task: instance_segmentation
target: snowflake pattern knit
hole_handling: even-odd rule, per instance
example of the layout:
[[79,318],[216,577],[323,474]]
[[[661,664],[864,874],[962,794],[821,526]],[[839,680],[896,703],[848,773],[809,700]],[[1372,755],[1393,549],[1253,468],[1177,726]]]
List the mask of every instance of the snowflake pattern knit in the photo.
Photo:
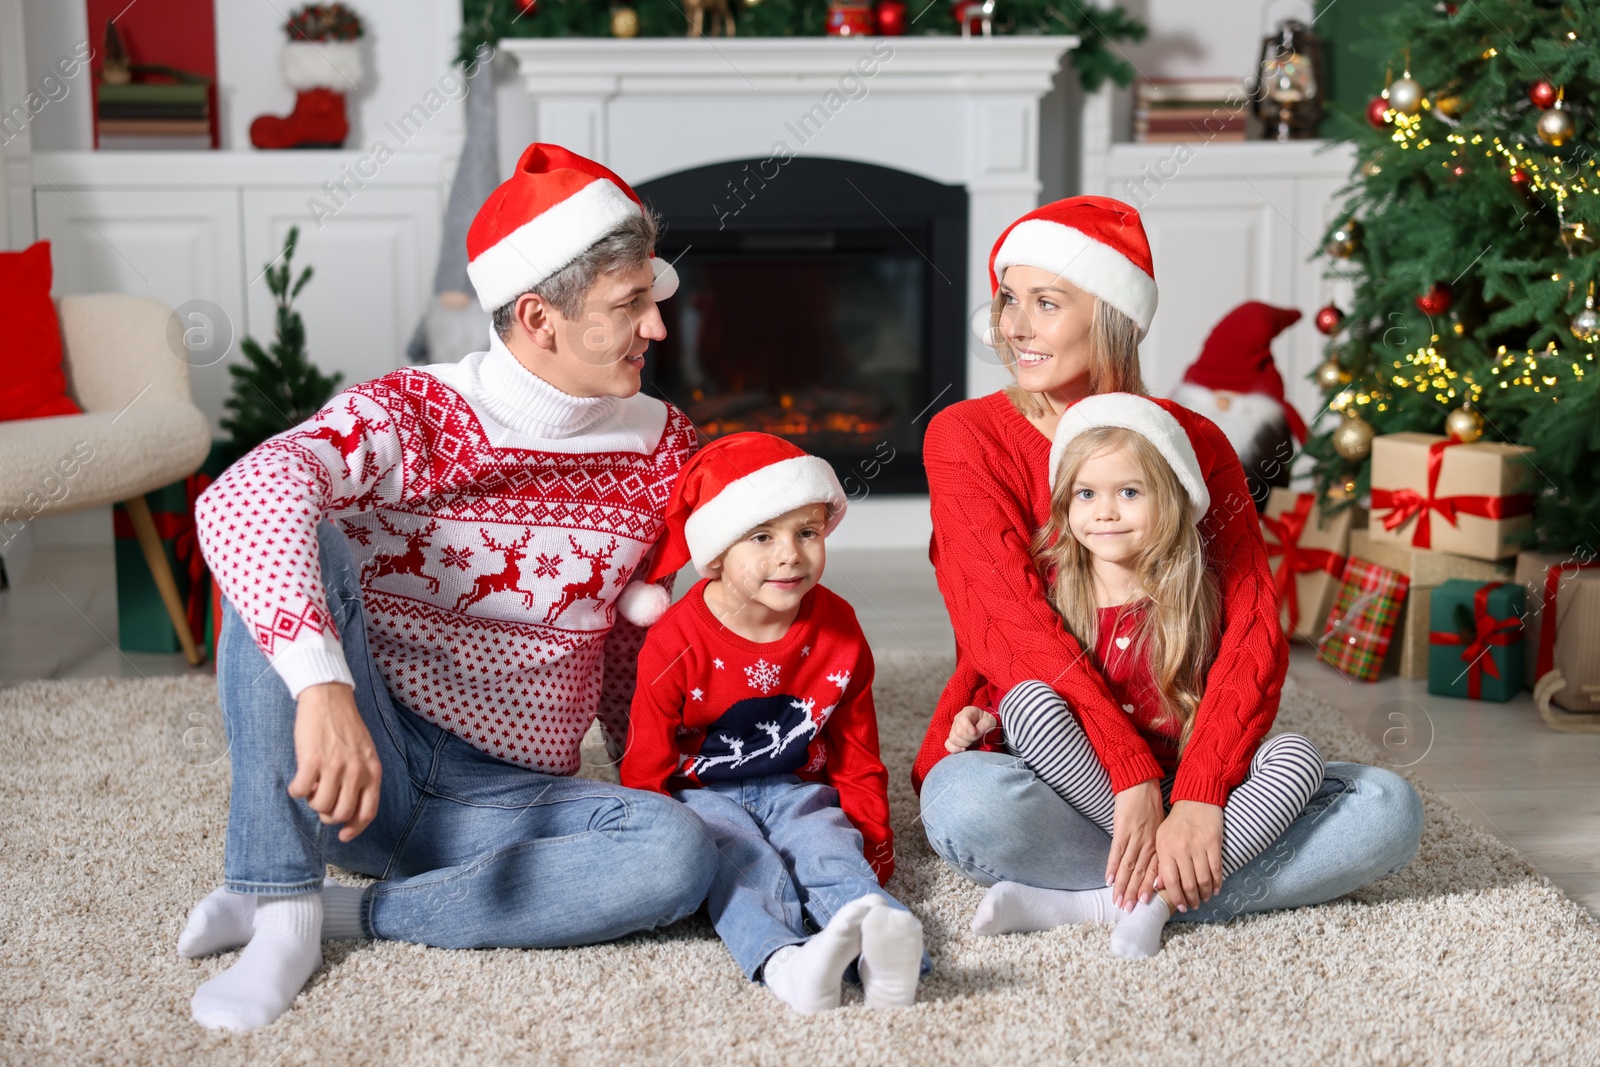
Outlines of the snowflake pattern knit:
[[614,601],[663,533],[665,508],[678,470],[696,445],[696,429],[680,411],[642,393],[626,399],[569,397],[524,369],[496,337],[488,350],[453,364],[401,370],[346,390],[309,421],[262,444],[223,474],[199,499],[196,514],[203,554],[224,591],[293,695],[315,683],[352,681],[328,611],[317,550],[316,527],[330,518],[347,534],[359,571],[370,649],[390,695],[419,715],[500,759],[549,773],[575,773],[581,739],[599,713],[613,758],[620,758],[643,631],[615,617]]

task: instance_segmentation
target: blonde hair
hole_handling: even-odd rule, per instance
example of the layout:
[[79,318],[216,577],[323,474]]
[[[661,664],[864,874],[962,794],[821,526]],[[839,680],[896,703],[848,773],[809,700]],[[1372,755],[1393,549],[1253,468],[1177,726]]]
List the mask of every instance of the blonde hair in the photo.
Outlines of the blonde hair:
[[1220,601],[1217,583],[1207,564],[1200,531],[1192,520],[1191,499],[1160,450],[1144,436],[1120,427],[1104,426],[1085,431],[1065,445],[1053,482],[1049,520],[1033,538],[1032,556],[1048,585],[1050,602],[1087,654],[1093,655],[1099,635],[1092,556],[1070,531],[1068,513],[1078,472],[1088,459],[1107,449],[1124,448],[1143,473],[1152,525],[1133,566],[1139,588],[1148,600],[1135,632],[1134,654],[1144,656],[1158,693],[1164,720],[1178,723],[1180,753],[1188,741],[1203,692],[1205,677],[1216,651]]
[[[1128,316],[1096,295],[1089,333],[1091,359],[1090,388],[1092,393],[1125,392],[1143,396],[1146,392],[1140,371],[1139,350],[1140,331],[1138,325]],[[990,310],[990,337],[997,341],[996,350],[1003,364],[1015,378],[1017,357],[999,327],[1005,296],[997,289]],[[1003,389],[1013,406],[1027,418],[1043,418],[1052,412],[1048,402],[1039,395],[1024,390],[1014,382]]]

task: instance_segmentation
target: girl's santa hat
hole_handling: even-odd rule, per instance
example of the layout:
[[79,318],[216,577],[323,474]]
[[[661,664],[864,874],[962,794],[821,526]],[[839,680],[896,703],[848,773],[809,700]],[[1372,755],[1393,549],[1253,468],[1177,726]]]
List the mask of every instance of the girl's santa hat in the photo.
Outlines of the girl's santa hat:
[[1184,374],[1183,382],[1209,390],[1247,395],[1258,394],[1274,400],[1280,406],[1290,431],[1302,444],[1307,438],[1307,427],[1300,415],[1286,400],[1284,383],[1275,364],[1269,344],[1275,337],[1303,316],[1299,309],[1278,307],[1252,300],[1235,307],[1216,325],[1205,341],[1200,355]]
[[847,497],[829,463],[780,438],[760,432],[744,432],[723,437],[703,447],[681,468],[673,489],[666,516],[667,529],[658,546],[647,578],[630,582],[618,599],[618,609],[628,621],[641,626],[651,626],[667,609],[671,596],[656,582],[675,573],[691,559],[702,577],[709,577],[709,566],[748,531],[796,508],[819,503],[828,509],[824,535],[834,531],[847,509]]
[[1069,442],[1086,431],[1107,426],[1123,428],[1146,438],[1165,456],[1191,501],[1193,520],[1198,524],[1210,508],[1210,495],[1198,460],[1187,432],[1171,411],[1179,407],[1175,402],[1127,393],[1105,393],[1088,396],[1069,407],[1060,418],[1050,452],[1049,467],[1052,485],[1058,477],[1060,461]]
[[[493,311],[557,273],[630,216],[645,209],[633,189],[609,169],[557,145],[533,143],[525,150],[512,176],[492,192],[477,213],[467,233],[468,274],[484,310]],[[678,276],[671,265],[653,255],[650,261],[654,274],[653,297],[661,301],[677,290]]]
[[[1158,295],[1149,243],[1137,210],[1121,201],[1102,196],[1075,196],[1047,204],[1022,216],[1001,234],[990,255],[989,270],[992,293],[998,291],[1001,277],[1008,266],[1021,265],[1043,269],[1110,304],[1137,324],[1143,339],[1156,311]],[[980,309],[978,333],[990,343],[989,308]]]

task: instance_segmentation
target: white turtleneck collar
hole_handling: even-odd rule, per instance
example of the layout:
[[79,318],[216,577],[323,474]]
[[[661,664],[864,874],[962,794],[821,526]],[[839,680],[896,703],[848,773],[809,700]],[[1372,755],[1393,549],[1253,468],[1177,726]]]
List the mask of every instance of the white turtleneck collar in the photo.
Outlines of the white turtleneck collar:
[[517,360],[497,334],[491,330],[489,348],[478,368],[479,395],[475,398],[495,421],[508,428],[536,438],[558,440],[576,436],[613,413],[621,402],[615,397],[578,397],[565,393],[528,370]]

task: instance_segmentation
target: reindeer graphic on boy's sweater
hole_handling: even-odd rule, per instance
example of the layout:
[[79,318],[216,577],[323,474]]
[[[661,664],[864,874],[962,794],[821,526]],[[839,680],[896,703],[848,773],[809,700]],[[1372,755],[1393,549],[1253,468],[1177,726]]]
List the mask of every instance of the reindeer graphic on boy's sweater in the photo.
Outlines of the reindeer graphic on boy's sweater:
[[[755,733],[766,736],[766,743],[747,751],[746,747],[754,738],[733,736],[719,730],[713,737],[710,729],[698,755],[682,757],[679,773],[703,781],[731,778],[753,777],[794,771],[805,764],[807,749],[837,705],[829,705],[817,713],[814,699],[798,699],[784,695],[761,697],[739,702],[718,720],[718,725],[752,717],[756,704],[767,710],[779,705],[785,714],[752,724]],[[743,773],[729,773],[745,767],[755,761],[774,765],[773,769],[752,769]],[[802,741],[787,758],[783,758],[795,741]]]

